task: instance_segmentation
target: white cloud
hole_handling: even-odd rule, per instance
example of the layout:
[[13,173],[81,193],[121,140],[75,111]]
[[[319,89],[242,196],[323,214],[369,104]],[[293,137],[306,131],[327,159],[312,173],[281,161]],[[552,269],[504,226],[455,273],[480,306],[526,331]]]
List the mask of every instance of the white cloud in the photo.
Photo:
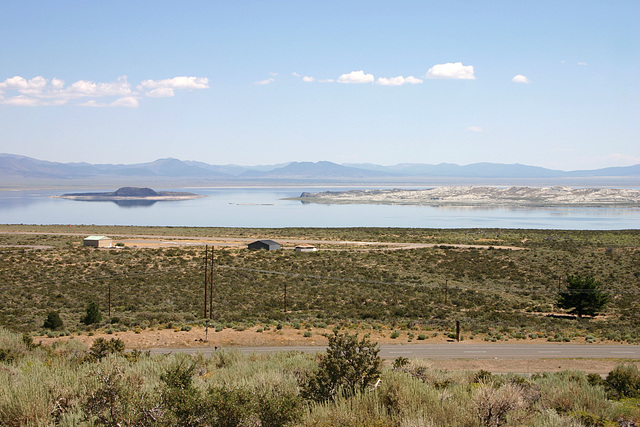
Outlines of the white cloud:
[[520,74],[518,75],[517,75],[512,78],[512,82],[528,84],[531,81],[525,76]]
[[109,103],[101,103],[96,101],[92,99],[82,103],[77,104],[78,106],[91,107],[122,107],[137,108],[139,105],[138,98],[133,96],[129,97],[125,97],[121,98]]
[[14,97],[0,100],[0,103],[8,105],[21,106],[38,106],[39,104],[38,100],[34,98],[27,97],[23,95],[21,95]]
[[296,72],[292,72],[292,75],[295,77],[301,77],[301,76],[300,74]]
[[122,107],[137,108],[139,105],[138,100],[136,97],[130,96],[128,97],[124,97],[116,100],[109,104],[109,106],[114,106],[114,107],[118,106]]
[[435,65],[429,69],[426,75],[427,78],[438,79],[475,79],[473,66],[465,66],[460,62],[455,63],[447,63]]
[[51,81],[51,87],[54,89],[62,89],[64,86],[64,81],[60,79],[54,78]]
[[383,77],[377,79],[376,83],[380,85],[393,86],[397,86],[407,84],[419,84],[423,82],[423,80],[416,78],[412,76],[405,77],[401,76],[389,78],[381,78]]
[[273,78],[269,78],[264,80],[258,81],[256,81],[255,84],[260,85],[267,85],[272,83],[276,80]]
[[8,78],[4,81],[0,83],[0,89],[5,90],[18,90],[27,88],[28,86],[27,80],[22,77],[18,76],[11,77],[13,78]]
[[303,82],[314,82],[315,80],[315,78],[310,76],[303,76],[302,78]]
[[353,71],[347,74],[343,74],[336,80],[340,83],[370,83],[374,82],[374,76],[371,74],[366,74],[361,70],[359,71]]
[[209,88],[208,83],[208,78],[180,76],[169,79],[157,80],[143,80],[138,87],[139,90],[146,89],[166,88],[177,89],[205,89]]
[[336,81],[333,79],[324,79],[322,80],[318,80],[318,82],[323,83],[333,83]]
[[589,65],[585,62],[578,62],[577,65],[582,66],[586,66]]
[[467,129],[467,130],[475,132],[483,132],[483,129],[477,126],[469,126]]
[[[49,106],[64,105],[73,101],[73,105],[99,107],[139,107],[139,93],[134,92],[126,76],[122,76],[113,82],[97,82],[86,80],[79,80],[65,87],[65,82],[57,78],[48,79],[38,76],[28,80],[20,76],[15,76],[0,82],[0,94],[12,95],[0,99],[0,103],[19,106]],[[176,77],[171,79],[157,80],[144,80],[136,88],[148,97],[169,97],[174,96],[176,90],[188,90],[208,88],[208,79],[195,77]],[[17,96],[13,96],[12,92],[17,92]],[[106,98],[103,103],[98,100]]]
[[128,95],[132,93],[130,84],[128,82],[126,76],[120,76],[116,82],[101,83],[97,83],[90,81],[85,81],[81,80],[74,83],[63,91],[73,97],[81,97],[90,96],[94,97],[115,96],[119,96]]
[[165,87],[161,88],[157,88],[150,91],[145,94],[146,96],[151,97],[172,97],[176,94],[175,93],[174,89]]

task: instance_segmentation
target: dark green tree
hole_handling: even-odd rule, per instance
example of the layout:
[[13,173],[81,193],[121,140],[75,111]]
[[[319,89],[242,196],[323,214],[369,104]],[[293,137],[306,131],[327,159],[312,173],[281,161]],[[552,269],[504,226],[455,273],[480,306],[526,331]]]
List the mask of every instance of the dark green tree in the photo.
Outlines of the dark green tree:
[[579,317],[586,315],[592,316],[603,310],[610,299],[609,295],[603,291],[600,283],[591,276],[584,276],[576,275],[567,277],[567,288],[558,294],[558,307],[569,310],[569,313],[575,314]]
[[49,311],[51,312],[48,312],[47,317],[44,322],[43,327],[46,328],[54,330],[63,326],[63,322],[60,317],[58,312],[53,311]]
[[333,335],[328,337],[329,343],[326,353],[319,362],[319,368],[310,378],[303,388],[303,395],[307,398],[318,401],[335,399],[340,391],[346,395],[352,395],[356,392],[363,392],[379,378],[381,370],[381,360],[378,355],[379,349],[376,344],[365,338],[359,341],[357,335],[339,334],[336,329]]
[[87,307],[86,312],[86,316],[81,320],[84,324],[88,325],[100,322],[102,319],[102,315],[99,308],[98,304],[92,301]]

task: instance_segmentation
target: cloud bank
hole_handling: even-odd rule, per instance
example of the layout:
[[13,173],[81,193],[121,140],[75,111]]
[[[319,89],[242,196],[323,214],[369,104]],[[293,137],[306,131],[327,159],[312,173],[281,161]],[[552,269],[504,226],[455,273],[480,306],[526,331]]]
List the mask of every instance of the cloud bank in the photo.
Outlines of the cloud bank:
[[142,96],[151,97],[173,97],[176,90],[192,90],[209,88],[207,78],[191,77],[184,76],[161,80],[143,80],[134,90],[128,81],[126,76],[119,77],[116,81],[103,83],[84,80],[80,80],[66,86],[63,80],[56,78],[48,79],[38,76],[28,80],[20,76],[15,76],[0,82],[0,104],[19,106],[45,106],[72,105],[98,107],[125,107],[134,108],[139,106],[139,100]]
[[[412,76],[381,77],[375,78],[373,74],[365,73],[363,69],[342,74],[336,79],[319,79],[315,77],[306,75],[302,75],[296,72],[291,73],[294,77],[301,78],[303,82],[311,83],[314,82],[335,82],[347,84],[351,84],[374,83],[383,86],[399,86],[407,84],[419,84],[423,83],[423,79]],[[464,65],[460,62],[452,63],[437,64],[431,67],[427,72],[425,77],[431,79],[464,79],[468,80],[475,79],[474,71],[474,67],[470,65]]]

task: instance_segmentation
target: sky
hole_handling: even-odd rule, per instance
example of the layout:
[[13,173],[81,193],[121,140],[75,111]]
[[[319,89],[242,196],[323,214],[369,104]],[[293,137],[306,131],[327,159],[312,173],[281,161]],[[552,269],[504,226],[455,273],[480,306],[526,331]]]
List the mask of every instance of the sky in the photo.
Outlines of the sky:
[[597,1],[587,0],[485,1],[463,0],[351,1],[315,0],[143,1],[0,1],[0,153],[12,153],[56,162],[141,163],[169,157],[218,164],[262,165],[298,161],[324,161],[392,165],[400,163],[515,163],[569,170],[640,164],[640,2],[636,0]]

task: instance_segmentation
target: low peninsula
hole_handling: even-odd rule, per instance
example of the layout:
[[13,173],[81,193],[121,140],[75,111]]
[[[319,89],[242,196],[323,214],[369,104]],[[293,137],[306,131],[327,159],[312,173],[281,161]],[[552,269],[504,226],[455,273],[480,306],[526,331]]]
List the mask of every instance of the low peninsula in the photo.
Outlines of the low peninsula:
[[150,188],[134,187],[123,187],[113,192],[93,193],[71,193],[51,197],[85,201],[124,201],[128,200],[153,201],[169,201],[186,200],[204,197],[206,196],[193,193],[185,192],[156,191]]
[[337,204],[368,204],[478,207],[560,207],[568,206],[579,207],[640,207],[640,191],[632,189],[554,187],[499,187],[477,186],[453,186],[414,190],[400,189],[381,189],[338,191],[329,191],[314,193],[303,192],[299,197],[292,199],[312,203]]

